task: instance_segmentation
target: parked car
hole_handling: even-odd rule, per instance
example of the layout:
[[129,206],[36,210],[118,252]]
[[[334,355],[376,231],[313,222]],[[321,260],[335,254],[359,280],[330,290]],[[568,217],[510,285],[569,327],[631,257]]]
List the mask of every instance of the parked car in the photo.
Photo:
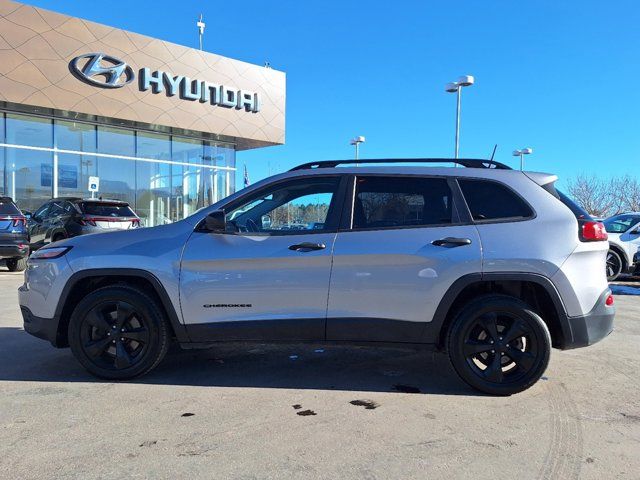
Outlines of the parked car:
[[10,197],[0,197],[0,259],[5,259],[5,264],[9,271],[23,271],[26,267],[26,260],[29,254],[29,237],[26,225],[26,218]]
[[101,233],[108,231],[132,229],[140,227],[140,219],[126,202],[114,200],[92,199],[85,199],[74,197],[63,197],[52,199],[44,204],[33,213],[25,212],[28,219],[28,227],[31,239],[31,248],[35,250],[46,244],[64,239],[86,234]]
[[[19,295],[25,330],[60,347],[70,346],[77,359],[89,372],[106,379],[126,379],[149,372],[163,359],[172,338],[185,348],[203,348],[225,341],[348,342],[437,348],[447,352],[458,375],[471,386],[490,394],[507,395],[527,389],[539,379],[547,367],[552,346],[563,349],[587,346],[607,336],[612,330],[615,308],[604,270],[608,242],[605,228],[555,189],[555,175],[515,171],[497,162],[484,160],[455,160],[468,168],[392,166],[367,166],[361,159],[359,168],[347,166],[355,161],[310,163],[255,184],[172,225],[67,239],[33,253]],[[326,211],[323,229],[280,230],[261,220],[265,215],[282,219],[290,206],[321,197],[326,199],[317,211]],[[422,158],[421,163],[443,162]]]
[[622,273],[633,273],[637,270],[637,265],[634,259],[640,245],[640,213],[635,212],[619,214],[608,218],[603,222],[608,234],[610,247],[607,255],[606,264],[606,271],[608,280],[612,281],[618,278]]

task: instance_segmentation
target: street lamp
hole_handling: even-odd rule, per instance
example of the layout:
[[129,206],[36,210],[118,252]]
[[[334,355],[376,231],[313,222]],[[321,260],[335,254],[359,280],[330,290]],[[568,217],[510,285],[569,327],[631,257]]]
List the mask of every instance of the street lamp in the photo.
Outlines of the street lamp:
[[447,93],[457,93],[456,123],[455,138],[455,158],[457,159],[459,155],[459,137],[460,121],[461,99],[461,91],[462,87],[467,87],[474,84],[474,77],[470,75],[466,75],[458,78],[456,82],[447,83],[445,89]]
[[528,155],[533,153],[533,149],[528,147],[527,148],[523,148],[519,150],[514,150],[513,152],[513,156],[519,156],[520,158],[520,169],[522,172],[524,164],[524,160],[523,159],[524,155]]
[[359,146],[361,143],[365,143],[365,137],[363,136],[357,136],[350,141],[350,144],[355,146],[355,160],[357,161],[359,158]]

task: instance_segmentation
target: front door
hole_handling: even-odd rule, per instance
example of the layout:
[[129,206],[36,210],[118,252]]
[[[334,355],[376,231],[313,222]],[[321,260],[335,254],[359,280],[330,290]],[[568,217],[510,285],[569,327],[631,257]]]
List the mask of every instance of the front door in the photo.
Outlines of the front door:
[[324,340],[332,250],[341,210],[340,176],[313,176],[286,180],[254,191],[224,206],[228,228],[226,233],[193,233],[185,246],[181,266],[181,303],[184,320],[193,341],[238,340]]
[[352,187],[356,191],[348,197],[353,199],[351,220],[339,233],[335,242],[327,321],[327,340],[334,340],[421,343],[441,299],[454,281],[466,274],[481,272],[481,245],[476,227],[463,221],[460,215],[459,195],[455,181],[443,178],[415,176],[357,176]]
[[36,248],[41,247],[44,243],[49,216],[48,216],[51,203],[46,203],[37,210],[28,221],[28,225],[30,237],[30,243]]

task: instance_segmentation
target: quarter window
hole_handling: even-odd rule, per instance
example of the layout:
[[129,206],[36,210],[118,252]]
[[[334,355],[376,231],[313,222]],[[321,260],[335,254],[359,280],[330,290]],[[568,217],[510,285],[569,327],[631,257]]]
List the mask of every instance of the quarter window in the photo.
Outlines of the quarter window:
[[452,195],[447,180],[440,178],[403,177],[389,177],[373,176],[371,177],[358,177],[356,187],[353,209],[352,228],[376,228],[413,227],[446,224],[450,224],[452,220]]
[[502,184],[492,181],[460,179],[458,181],[474,221],[480,221],[506,219],[518,219],[533,217],[533,211],[519,196]]

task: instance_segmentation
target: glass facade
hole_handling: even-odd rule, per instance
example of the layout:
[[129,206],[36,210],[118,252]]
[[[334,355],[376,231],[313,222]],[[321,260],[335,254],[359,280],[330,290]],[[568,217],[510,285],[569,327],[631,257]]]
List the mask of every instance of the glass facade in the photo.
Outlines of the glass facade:
[[0,112],[0,167],[2,174],[0,189],[3,195],[11,196],[22,210],[33,211],[50,198],[56,196],[72,196],[89,197],[88,180],[91,175],[100,178],[100,197],[128,201],[147,226],[160,225],[178,220],[232,193],[235,185],[235,145],[211,142],[206,140],[42,117]]

